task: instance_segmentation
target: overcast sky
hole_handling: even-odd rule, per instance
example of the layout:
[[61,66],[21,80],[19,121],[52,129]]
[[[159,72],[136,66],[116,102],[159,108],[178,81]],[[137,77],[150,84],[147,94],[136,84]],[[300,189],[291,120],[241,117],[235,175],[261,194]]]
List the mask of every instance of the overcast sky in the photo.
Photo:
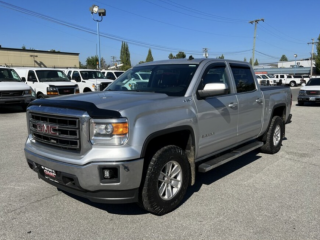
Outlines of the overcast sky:
[[145,60],[150,47],[155,61],[167,59],[170,52],[174,55],[181,51],[196,58],[202,57],[203,48],[208,48],[209,57],[215,58],[223,54],[225,58],[239,60],[249,59],[252,55],[254,27],[249,21],[264,18],[264,22],[260,21],[257,26],[256,50],[255,57],[260,63],[277,62],[284,53],[290,61],[294,59],[294,54],[298,55],[297,59],[310,57],[311,45],[306,44],[314,38],[316,42],[320,32],[320,0],[303,1],[299,0],[271,0],[267,1],[233,0],[118,0],[111,1],[100,0],[0,0],[0,46],[8,48],[21,48],[24,44],[27,49],[49,50],[54,49],[59,51],[80,53],[80,62],[85,63],[86,57],[96,55],[97,51],[97,23],[93,21],[89,9],[94,3],[108,12],[100,24],[101,57],[105,59],[107,63],[111,63],[111,56],[115,56],[118,60],[120,55],[121,41],[127,41],[131,55],[131,61],[133,65]]

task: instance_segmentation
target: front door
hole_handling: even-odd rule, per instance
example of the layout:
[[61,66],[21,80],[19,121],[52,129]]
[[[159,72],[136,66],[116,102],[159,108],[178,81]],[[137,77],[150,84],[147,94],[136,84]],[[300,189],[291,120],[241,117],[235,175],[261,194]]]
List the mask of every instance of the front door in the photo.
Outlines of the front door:
[[198,113],[197,112],[199,132],[198,138],[199,146],[199,150],[197,154],[197,158],[203,157],[230,146],[236,143],[238,114],[238,102],[236,96],[233,92],[229,77],[227,73],[225,63],[216,63],[208,66],[203,74],[198,89],[202,91],[206,83],[224,83],[229,88],[229,92],[223,95],[213,97],[209,97],[205,99],[199,99],[195,100]]

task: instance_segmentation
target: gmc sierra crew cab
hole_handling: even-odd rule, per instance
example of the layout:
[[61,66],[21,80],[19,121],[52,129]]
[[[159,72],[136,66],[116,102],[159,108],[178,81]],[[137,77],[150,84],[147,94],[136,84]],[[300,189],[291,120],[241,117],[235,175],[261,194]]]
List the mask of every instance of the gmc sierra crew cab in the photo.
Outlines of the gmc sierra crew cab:
[[[280,150],[285,132],[285,124],[291,117],[290,113],[292,101],[291,90],[287,87],[262,87],[257,83],[252,67],[247,63],[238,61],[217,59],[174,59],[140,64],[125,72],[102,92],[89,93],[82,95],[65,96],[49,99],[40,99],[32,102],[27,110],[28,135],[24,149],[27,162],[30,168],[36,172],[41,179],[63,191],[97,202],[110,203],[125,203],[136,202],[152,214],[163,215],[177,208],[184,197],[189,185],[193,185],[196,180],[196,172],[206,172],[255,149],[261,149],[263,153],[274,154]],[[149,79],[136,78],[137,73],[145,73]]]

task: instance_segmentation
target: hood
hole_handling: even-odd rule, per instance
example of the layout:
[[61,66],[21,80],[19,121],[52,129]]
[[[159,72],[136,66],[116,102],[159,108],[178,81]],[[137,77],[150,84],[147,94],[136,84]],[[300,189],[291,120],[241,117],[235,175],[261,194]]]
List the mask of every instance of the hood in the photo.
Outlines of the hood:
[[2,82],[4,81],[0,82],[0,91],[4,91],[21,90],[30,90],[30,87],[23,82],[16,82],[12,81],[8,82]]
[[65,100],[84,101],[89,102],[95,104],[98,108],[111,110],[120,111],[130,108],[137,107],[142,107],[142,105],[151,103],[157,101],[157,102],[162,99],[165,100],[171,98],[165,94],[150,93],[144,92],[145,93],[137,92],[132,92],[105,91],[101,92],[97,92],[87,93],[76,95],[72,95],[56,97],[49,100]]
[[300,90],[309,90],[307,91],[311,90],[315,90],[320,91],[320,85],[316,85],[312,86],[305,86],[300,88]]

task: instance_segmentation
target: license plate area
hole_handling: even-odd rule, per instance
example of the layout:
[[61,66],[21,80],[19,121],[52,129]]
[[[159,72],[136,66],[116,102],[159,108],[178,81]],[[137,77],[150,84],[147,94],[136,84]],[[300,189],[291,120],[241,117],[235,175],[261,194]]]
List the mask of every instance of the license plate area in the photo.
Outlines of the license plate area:
[[315,101],[316,100],[315,97],[310,97],[309,100],[311,101]]
[[57,172],[54,170],[44,166],[41,166],[40,169],[42,170],[40,170],[43,176],[47,179],[54,182],[59,183],[58,179],[57,178],[58,172]]

